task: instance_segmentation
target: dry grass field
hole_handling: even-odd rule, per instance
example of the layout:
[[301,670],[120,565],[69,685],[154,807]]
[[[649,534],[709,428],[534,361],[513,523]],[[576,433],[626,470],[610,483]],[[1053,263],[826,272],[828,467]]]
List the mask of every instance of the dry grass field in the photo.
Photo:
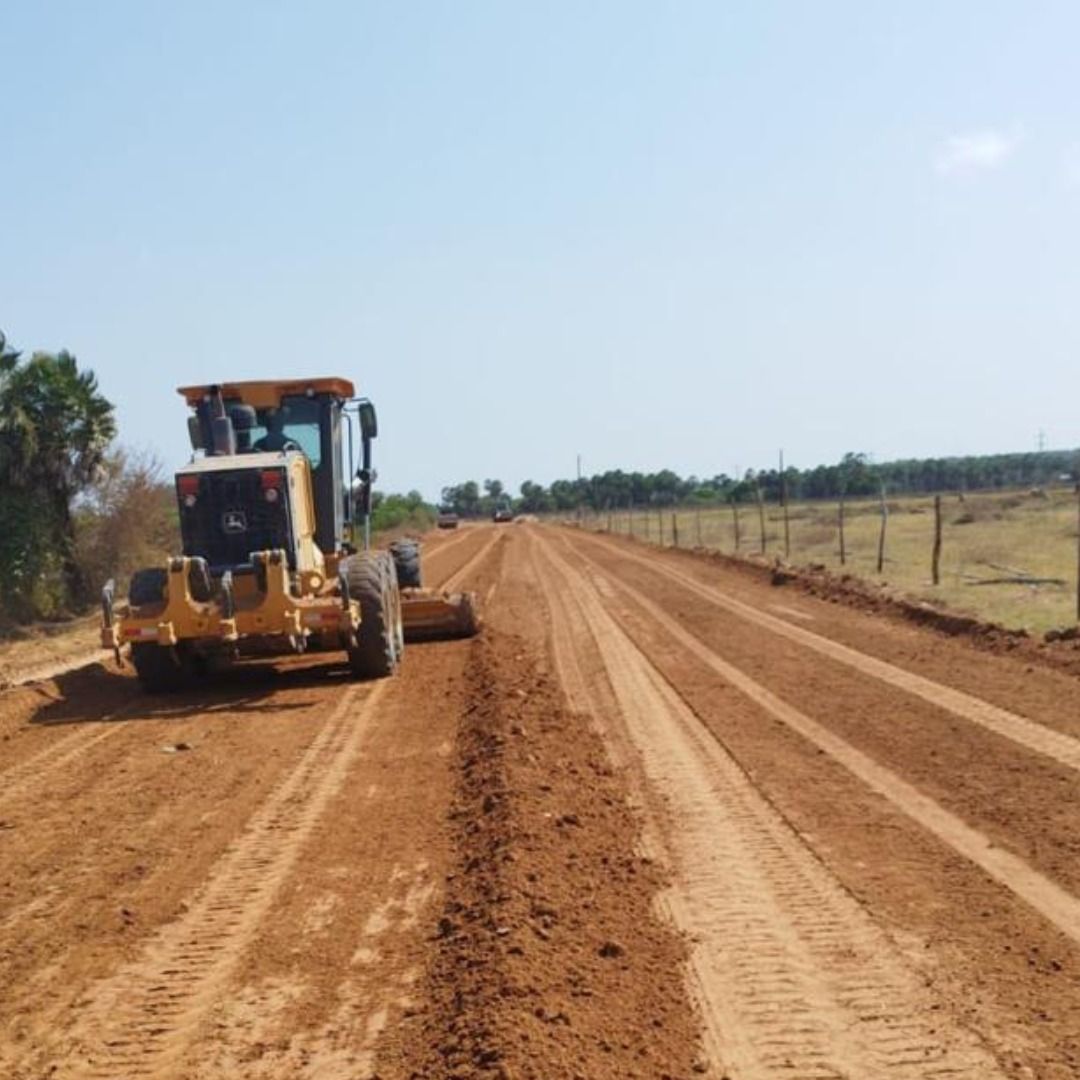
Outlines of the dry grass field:
[[[934,526],[933,497],[901,497],[889,500],[884,572],[876,572],[880,514],[877,499],[850,500],[845,507],[846,562],[841,566],[836,502],[806,502],[789,506],[790,561],[797,565],[816,564],[895,587],[906,594],[1014,628],[1038,633],[1076,623],[1077,541],[1077,498],[1071,488],[952,495],[942,497],[943,536],[939,586],[931,584],[931,562]],[[679,545],[735,553],[736,547],[731,507],[696,510],[683,508],[676,511]],[[611,516],[611,531],[660,542],[659,515],[637,510],[631,523],[625,510]],[[752,554],[762,550],[757,506],[743,505],[739,507],[740,554]],[[781,507],[774,504],[765,506],[765,550],[768,555],[784,555],[784,527]],[[671,511],[663,512],[663,542],[666,547],[674,542]],[[587,522],[593,528],[608,529],[607,514]],[[1027,577],[1060,581],[1036,584],[1007,580]]]

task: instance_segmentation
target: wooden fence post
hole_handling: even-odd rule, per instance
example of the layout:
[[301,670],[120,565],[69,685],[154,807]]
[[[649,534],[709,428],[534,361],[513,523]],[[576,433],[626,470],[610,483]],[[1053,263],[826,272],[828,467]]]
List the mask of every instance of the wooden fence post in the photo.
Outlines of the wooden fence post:
[[658,526],[659,546],[664,547],[664,526],[662,509],[658,507],[657,511],[658,519]]
[[677,519],[677,513],[673,510],[671,520],[672,524],[673,546],[677,548],[679,544],[678,524]]
[[888,516],[887,505],[885,499],[885,486],[882,482],[880,488],[880,509],[881,521],[879,539],[877,565],[877,571],[880,575],[883,571],[887,520]]
[[839,544],[839,551],[840,563],[842,566],[846,564],[846,554],[844,524],[845,524],[845,506],[843,493],[839,497],[838,512]]
[[932,582],[936,587],[940,582],[940,559],[942,539],[941,495],[937,493],[934,497],[934,535],[932,559]]
[[780,466],[780,498],[781,502],[784,528],[784,541],[785,559],[790,559],[790,536],[788,504],[783,453],[781,449],[779,462]]
[[702,539],[701,514],[700,502],[696,507],[696,533],[697,547],[700,548],[703,546]]
[[733,497],[731,505],[733,515],[734,537],[734,550],[737,555],[740,550],[740,534],[738,510],[738,505]]
[[760,536],[760,550],[763,555],[766,551],[766,531],[764,505],[763,497],[759,481],[755,481],[755,486],[759,516]]

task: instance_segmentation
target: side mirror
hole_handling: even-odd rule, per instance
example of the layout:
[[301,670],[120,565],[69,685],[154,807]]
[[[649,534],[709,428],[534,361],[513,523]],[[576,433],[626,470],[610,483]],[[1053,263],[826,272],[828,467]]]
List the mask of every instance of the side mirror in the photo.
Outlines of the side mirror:
[[364,400],[358,404],[358,412],[361,434],[363,439],[368,440],[375,438],[378,432],[377,416],[374,405],[370,401]]
[[202,437],[202,430],[199,418],[193,415],[188,417],[187,422],[189,437],[193,451],[196,451],[205,449]]

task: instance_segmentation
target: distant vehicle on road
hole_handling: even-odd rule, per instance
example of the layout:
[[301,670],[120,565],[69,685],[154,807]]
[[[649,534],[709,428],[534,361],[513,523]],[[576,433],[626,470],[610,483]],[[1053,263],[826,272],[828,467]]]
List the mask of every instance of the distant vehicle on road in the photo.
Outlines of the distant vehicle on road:
[[497,523],[505,523],[514,521],[514,514],[511,508],[507,506],[503,506],[495,509],[493,516],[493,521]]
[[455,512],[448,510],[440,510],[437,515],[436,522],[437,528],[442,529],[457,529],[459,522],[458,516]]

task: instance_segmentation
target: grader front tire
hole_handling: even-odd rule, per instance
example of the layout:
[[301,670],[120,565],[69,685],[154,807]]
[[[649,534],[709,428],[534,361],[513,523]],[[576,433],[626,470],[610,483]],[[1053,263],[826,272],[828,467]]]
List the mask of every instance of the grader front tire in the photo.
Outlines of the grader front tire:
[[350,667],[354,676],[364,679],[382,678],[393,674],[399,665],[403,648],[400,599],[395,566],[386,552],[362,552],[349,558],[343,567],[350,597],[360,603],[361,622],[355,646],[348,649]]

